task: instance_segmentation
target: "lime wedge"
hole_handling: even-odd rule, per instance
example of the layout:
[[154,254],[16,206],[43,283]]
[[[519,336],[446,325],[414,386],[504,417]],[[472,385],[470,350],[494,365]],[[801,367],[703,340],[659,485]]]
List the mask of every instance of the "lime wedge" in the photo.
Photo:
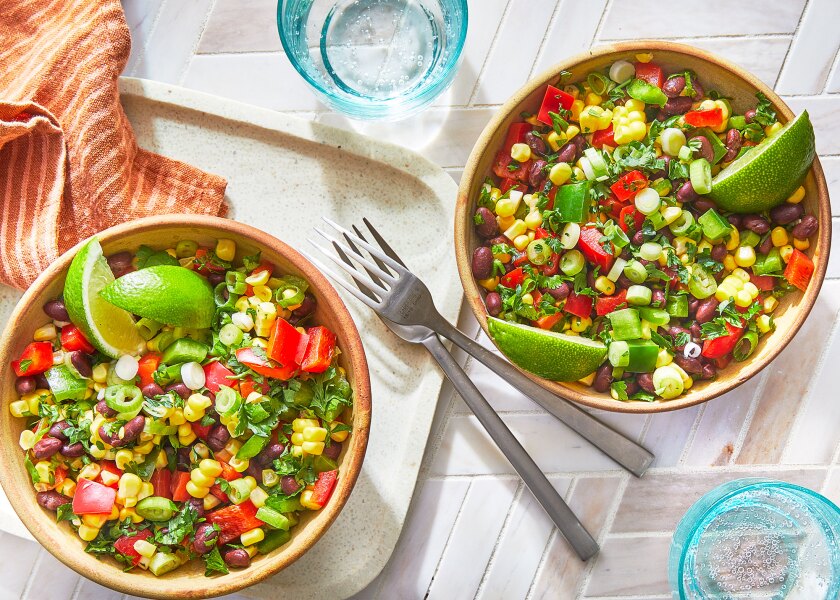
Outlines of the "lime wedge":
[[207,280],[193,271],[180,266],[164,265],[157,265],[129,273],[112,282],[100,292],[102,298],[113,304],[134,314],[166,324],[190,328],[207,328],[211,326],[215,310],[215,305],[212,288]]
[[102,353],[112,358],[117,358],[125,354],[140,354],[146,346],[138,332],[131,314],[107,302],[100,297],[100,291],[115,280],[113,274],[103,255],[101,246],[96,238],[92,239],[82,247],[72,261],[66,277],[64,291],[64,301],[71,321],[80,328],[90,342]]
[[773,135],[723,169],[712,181],[712,188],[708,196],[724,209],[737,213],[753,213],[766,211],[780,204],[796,190],[804,179],[813,162],[815,155],[815,144],[814,131],[806,110]]
[[579,336],[572,336],[488,317],[488,329],[491,337],[503,353],[516,365],[536,375],[555,381],[576,381],[594,372],[602,363],[607,353],[607,347],[600,342]]

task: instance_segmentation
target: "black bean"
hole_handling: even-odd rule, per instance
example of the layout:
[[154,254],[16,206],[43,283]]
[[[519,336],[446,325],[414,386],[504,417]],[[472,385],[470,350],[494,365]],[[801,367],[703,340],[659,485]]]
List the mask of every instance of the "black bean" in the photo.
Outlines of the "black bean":
[[664,306],[665,300],[665,296],[664,291],[655,288],[652,292],[652,297],[651,304],[655,307],[660,307]]
[[472,268],[474,277],[481,280],[491,277],[493,270],[493,263],[494,259],[491,249],[485,246],[480,246],[474,250],[472,258]]
[[696,298],[691,298],[688,303],[688,313],[690,318],[693,318],[699,305],[700,301]]
[[802,219],[796,226],[794,226],[791,232],[794,238],[802,239],[803,240],[809,238],[817,232],[819,226],[817,218],[812,215],[805,215]]
[[696,343],[701,339],[702,331],[701,325],[695,321],[689,328],[692,337],[692,341]]
[[85,454],[85,448],[81,442],[78,442],[70,444],[65,443],[61,448],[59,452],[66,458],[77,458]]
[[288,495],[292,495],[296,493],[300,487],[300,486],[292,475],[287,475],[282,477],[280,482],[281,490],[284,494]]
[[694,89],[694,94],[691,98],[695,101],[702,99],[704,95],[704,87],[701,83],[696,77],[692,77],[691,82],[692,80],[692,86]]
[[130,252],[124,251],[125,252],[120,252],[107,257],[107,261],[114,274],[114,276],[118,278],[126,274],[135,270],[132,264],[133,256]]
[[73,366],[82,377],[89,378],[92,376],[92,365],[90,356],[81,351],[77,351],[70,352],[70,359]]
[[645,237],[642,231],[640,230],[634,233],[632,237],[632,243],[637,246],[642,245],[645,241]]
[[612,375],[613,366],[608,362],[606,362],[597,370],[595,378],[593,382],[593,387],[595,391],[603,393],[608,391],[613,380]]
[[36,390],[36,381],[34,377],[30,376],[23,376],[17,378],[15,383],[16,391],[19,395],[23,395],[28,394]]
[[757,113],[758,112],[754,109],[749,109],[744,113],[744,117],[747,124],[751,124]]
[[67,441],[68,437],[64,434],[64,430],[72,426],[66,420],[62,420],[53,424],[48,431],[48,435],[58,439],[62,441]]
[[499,315],[501,311],[502,302],[499,294],[495,292],[491,292],[486,295],[485,299],[485,303],[487,310],[488,314],[495,317]]
[[342,444],[339,442],[332,441],[329,446],[325,447],[322,453],[322,455],[334,461],[338,459],[342,449]]
[[269,444],[259,453],[258,457],[261,462],[266,465],[278,458],[283,454],[285,447],[282,443],[274,442]]
[[251,561],[250,556],[246,550],[238,548],[230,549],[225,552],[223,556],[225,562],[228,566],[236,568],[244,568],[249,566]]
[[207,276],[207,279],[211,286],[215,288],[217,286],[225,280],[225,275],[221,273],[212,273]]
[[699,305],[694,319],[699,323],[705,323],[710,321],[715,317],[715,313],[719,303],[714,296],[704,299]]
[[174,392],[180,397],[185,400],[193,393],[184,383],[177,383],[167,386],[165,389],[166,392]]
[[547,176],[545,169],[547,165],[546,160],[538,159],[532,163],[528,173],[528,182],[533,187],[540,188],[545,181]]
[[730,224],[734,226],[735,228],[740,229],[743,220],[741,216],[736,214],[731,214],[726,217]]
[[688,203],[696,201],[700,196],[696,192],[693,187],[690,181],[685,181],[676,193],[676,197],[678,201],[684,203]]
[[710,141],[704,136],[698,135],[691,138],[689,141],[696,140],[695,143],[700,145],[696,151],[699,157],[706,159],[711,164],[714,160],[714,151]]
[[679,96],[685,87],[686,81],[684,76],[680,75],[675,77],[668,78],[662,86],[662,90],[668,98],[675,98]]
[[291,313],[296,322],[306,318],[314,312],[317,304],[316,299],[312,294],[307,292],[304,296],[304,298],[300,305]]
[[767,254],[772,250],[773,246],[772,240],[771,236],[768,236],[762,240],[758,246],[758,251],[762,254]]
[[190,447],[182,447],[177,449],[176,460],[176,469],[179,471],[189,472],[191,469],[191,464]]
[[207,437],[207,444],[215,453],[221,450],[226,446],[230,439],[230,434],[226,427],[222,425],[217,425],[212,427]]
[[649,393],[655,393],[655,388],[652,379],[652,373],[639,373],[636,378],[637,382],[642,389]]
[[164,390],[161,386],[154,382],[149,382],[142,387],[142,393],[144,397],[151,398],[164,394]]
[[112,418],[116,417],[118,413],[113,409],[109,407],[104,399],[98,402],[95,406],[96,412],[107,418]]
[[708,379],[714,379],[716,376],[716,367],[711,363],[705,363],[702,368],[701,379],[707,380]]
[[678,352],[674,357],[674,361],[687,373],[693,375],[697,375],[702,373],[703,367],[701,361],[697,358],[686,357],[682,352]]
[[741,222],[742,226],[759,235],[763,235],[770,230],[770,224],[763,216],[756,214],[747,214],[742,217]]
[[712,249],[710,254],[713,259],[718,262],[722,262],[728,253],[725,244],[716,244]]
[[44,303],[43,310],[52,320],[69,322],[70,318],[63,300],[59,299],[55,299]]
[[496,219],[490,210],[485,207],[479,207],[476,212],[475,226],[476,232],[482,238],[486,239],[495,237],[499,231],[498,225]]
[[657,115],[657,120],[664,120],[673,116],[686,113],[690,110],[693,102],[691,98],[683,96],[680,96],[675,98],[670,98],[666,103],[659,111]]
[[711,209],[716,208],[716,204],[711,199],[704,197],[699,197],[693,204],[694,209],[700,214],[704,213]]
[[727,151],[722,160],[725,162],[732,162],[738,155],[742,146],[742,141],[740,132],[737,129],[733,128],[727,132],[725,144],[727,148]]
[[572,164],[579,158],[580,152],[578,144],[573,140],[563,145],[558,152],[557,161]]
[[625,380],[626,384],[626,392],[629,396],[634,394],[638,392],[640,388],[639,384],[638,384],[634,378],[630,378]]
[[42,460],[50,457],[59,452],[59,451],[63,444],[61,440],[50,436],[45,436],[35,444],[31,451],[33,458],[37,460]]
[[61,506],[73,502],[70,498],[52,490],[36,493],[36,500],[39,505],[49,510],[56,511]]
[[188,504],[195,510],[199,518],[203,518],[205,516],[205,512],[203,500],[199,498],[190,498],[185,502]]
[[801,218],[804,213],[803,207],[799,204],[784,203],[770,210],[770,216],[774,223],[781,225],[785,225],[793,222]]
[[35,379],[36,385],[38,389],[50,389],[50,385],[44,373],[39,374],[35,375]]
[[533,152],[543,155],[546,154],[547,147],[545,142],[542,137],[536,134],[532,131],[528,131],[525,136],[525,143],[530,147]]
[[215,547],[218,540],[219,531],[215,528],[213,524],[205,522],[201,524],[196,528],[192,545],[195,552],[202,555],[211,551]]
[[568,297],[571,291],[570,285],[566,282],[562,282],[558,287],[552,288],[545,288],[547,293],[551,295],[555,300],[562,300]]

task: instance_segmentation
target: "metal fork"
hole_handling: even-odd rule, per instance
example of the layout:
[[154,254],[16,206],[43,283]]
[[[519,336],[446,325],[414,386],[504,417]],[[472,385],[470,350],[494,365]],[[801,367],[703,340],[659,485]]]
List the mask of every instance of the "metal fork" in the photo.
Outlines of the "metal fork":
[[[386,273],[383,279],[391,289],[386,292],[381,284],[375,287],[377,296],[361,298],[359,291],[351,287],[348,291],[392,323],[425,327],[450,340],[595,446],[616,462],[636,476],[642,476],[655,457],[646,449],[613,429],[579,407],[541,387],[498,355],[466,336],[440,315],[434,305],[430,292],[422,282],[406,268],[404,263],[365,217],[363,221],[380,248],[370,245],[355,226],[355,234],[325,218],[325,222],[346,236],[348,244],[355,238],[377,263],[375,271],[367,271],[372,277],[390,267],[397,274]],[[358,271],[349,269],[343,261],[337,264],[352,275]],[[320,235],[331,241],[335,238],[316,228]],[[367,263],[364,267],[375,266],[362,257]]]
[[[325,219],[329,223],[344,234],[346,243],[321,230],[315,230],[331,242],[340,258],[336,257],[328,250],[311,240],[312,244],[350,275],[359,289],[355,288],[314,257],[307,257],[349,292],[376,312],[393,332],[406,341],[422,344],[434,357],[461,396],[552,520],[582,560],[587,560],[598,552],[598,545],[505,424],[455,360],[432,329],[424,324],[412,321],[412,309],[424,295],[436,314],[428,288],[412,275],[422,288],[406,291],[389,269],[393,269],[401,278],[410,273],[389,247],[390,256],[368,244],[359,231],[357,235]],[[359,251],[358,246],[365,248],[373,258],[373,263]],[[353,260],[363,266],[365,273],[354,266]],[[365,220],[372,233],[374,228]]]

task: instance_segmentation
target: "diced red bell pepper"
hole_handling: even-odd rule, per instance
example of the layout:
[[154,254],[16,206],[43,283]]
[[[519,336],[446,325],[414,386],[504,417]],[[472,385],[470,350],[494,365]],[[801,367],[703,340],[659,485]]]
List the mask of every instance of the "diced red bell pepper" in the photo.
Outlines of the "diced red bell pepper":
[[541,269],[543,275],[548,276],[552,276],[557,274],[559,270],[560,257],[558,253],[552,251],[552,254],[548,261],[543,265]]
[[191,497],[186,488],[187,484],[190,480],[190,472],[177,471],[173,473],[171,482],[172,488],[172,499],[177,502],[182,502],[190,499]]
[[594,226],[582,227],[578,242],[578,246],[587,261],[600,267],[600,274],[606,274],[610,269],[614,259],[613,255],[606,252],[602,246],[600,240],[603,236],[602,232]]
[[574,102],[573,96],[553,86],[548,85],[540,108],[537,117],[538,120],[547,125],[552,125],[552,121],[549,115],[549,112],[560,113],[560,109],[569,110]]
[[228,462],[224,461],[219,461],[222,468],[222,473],[218,476],[227,481],[232,481],[241,478],[242,474],[235,470]]
[[664,81],[663,71],[661,67],[652,62],[644,63],[636,62],[634,63],[635,71],[635,77],[645,81],[660,88],[662,88]]
[[544,316],[534,322],[537,327],[547,330],[551,330],[563,317],[562,312],[558,312],[553,314]]
[[625,233],[629,232],[628,218],[629,216],[633,224],[633,231],[634,233],[640,230],[645,220],[645,215],[637,210],[634,205],[630,205],[623,208],[620,213],[618,219],[619,226]]
[[154,382],[153,375],[161,363],[162,354],[154,352],[149,352],[140,358],[138,362],[138,374],[140,378],[141,387]]
[[597,131],[593,134],[591,143],[594,148],[601,149],[606,145],[615,148],[617,145],[614,138],[614,129],[611,123],[607,129]]
[[263,394],[267,394],[271,388],[268,383],[264,381],[259,384],[256,384],[253,378],[249,376],[245,376],[239,383],[240,394],[243,398],[247,398],[252,392],[257,391]]
[[614,194],[610,194],[610,196],[601,201],[600,204],[605,210],[608,215],[617,221],[619,219],[621,211],[628,206],[627,202],[619,201]]
[[524,193],[527,189],[527,187],[515,179],[505,177],[499,185],[499,189],[503,194],[507,192],[512,189],[515,189]]
[[213,484],[210,488],[210,493],[219,500],[223,502],[228,502],[231,500],[225,492],[224,492],[219,484]]
[[744,333],[744,328],[734,326],[726,321],[725,326],[729,335],[721,336],[713,339],[705,340],[702,351],[702,355],[707,358],[714,359],[718,359],[726,356],[730,354]]
[[623,288],[620,292],[611,296],[599,296],[595,301],[595,308],[597,316],[604,316],[620,308],[626,307],[627,303],[626,295],[627,291]]
[[215,272],[217,273],[225,271],[225,268],[212,262],[207,258],[210,253],[210,249],[205,247],[199,247],[196,251],[194,260],[191,267],[200,274],[205,275]]
[[308,344],[308,339],[304,341],[304,334],[300,332],[286,320],[278,317],[275,321],[269,340],[267,351],[267,356],[282,366],[296,368],[299,364],[296,359],[298,355],[300,346],[305,346],[301,352],[305,352],[306,344]]
[[571,292],[567,298],[564,306],[563,307],[563,311],[581,318],[588,318],[591,314],[593,303],[592,297],[587,295],[578,295],[573,292]]
[[309,337],[308,344],[302,360],[300,364],[302,371],[312,373],[323,373],[331,364],[336,344],[336,335],[324,326],[317,326],[306,330]]
[[152,534],[151,529],[143,529],[128,535],[120,536],[114,543],[114,547],[117,552],[131,559],[133,565],[137,565],[141,561],[141,556],[134,547],[135,543],[140,540],[147,540]]
[[545,207],[549,210],[553,210],[555,203],[556,195],[559,189],[559,186],[553,186],[549,191],[547,195],[548,197],[548,201]]
[[311,501],[323,507],[328,501],[336,486],[338,474],[337,470],[320,472],[314,485]]
[[685,113],[684,118],[685,123],[695,127],[702,127],[719,128],[723,123],[723,113],[721,107],[716,107],[712,109],[692,111]]
[[206,442],[208,438],[209,433],[213,426],[213,424],[206,425],[202,425],[200,421],[197,421],[189,423],[193,432],[201,440]]
[[100,471],[96,479],[99,483],[115,489],[118,487],[119,480],[123,473],[123,471],[119,469],[114,461],[108,461],[104,460],[100,462]]
[[537,227],[535,231],[535,239],[543,239],[545,238],[552,237],[552,235],[549,231],[542,227]]
[[533,125],[525,122],[517,122],[511,124],[508,129],[503,148],[506,153],[510,154],[512,146],[517,143],[524,143],[526,138],[526,134],[534,129]]
[[236,381],[228,377],[235,377],[235,374],[224,366],[221,362],[215,361],[204,366],[205,380],[205,387],[214,394],[219,391],[220,386],[232,387],[236,385]]
[[525,278],[525,274],[521,266],[507,273],[500,278],[500,285],[513,289],[524,282]]
[[225,544],[240,536],[243,533],[250,530],[265,525],[262,521],[256,518],[257,509],[250,501],[246,501],[240,504],[228,506],[211,512],[206,515],[207,521],[218,526],[220,530],[218,544]]
[[[493,166],[494,174],[501,179],[514,179],[520,181],[525,181],[527,177],[531,162],[530,160],[523,163],[516,163],[510,155],[511,154],[501,151],[497,153]],[[514,168],[509,168],[512,164]]]
[[77,485],[73,499],[72,508],[74,513],[78,515],[91,514],[110,514],[115,502],[116,496],[116,490],[97,482],[86,479],[78,479]]
[[513,255],[512,263],[516,268],[529,263],[529,260],[526,253],[521,253],[523,254]]
[[60,337],[62,346],[65,350],[72,351],[81,351],[88,354],[93,353],[95,349],[85,337],[81,330],[74,325],[68,324],[61,328],[61,333]]
[[750,281],[761,291],[772,291],[775,286],[775,282],[776,278],[769,275],[756,275],[750,271]]
[[154,489],[154,495],[167,498],[171,500],[172,498],[172,473],[168,468],[164,467],[164,468],[155,469],[150,478],[150,482]]
[[21,355],[20,359],[11,362],[14,371],[17,376],[35,375],[43,373],[53,365],[53,352],[51,342],[33,342],[26,346]]
[[620,202],[625,202],[634,198],[637,193],[648,186],[648,179],[641,171],[635,170],[627,173],[617,180],[610,188]]
[[815,269],[814,264],[809,257],[798,249],[794,249],[788,261],[783,274],[787,281],[804,292],[806,289]]
[[272,365],[268,359],[257,355],[251,347],[237,349],[236,354],[237,360],[257,373],[266,377],[284,380],[290,379],[297,370],[297,366],[293,364],[289,366],[283,366],[277,367]]
[[59,466],[55,468],[53,484],[52,483],[53,489],[58,488],[63,482],[67,477],[68,469],[63,466]]
[[253,275],[257,274],[263,271],[268,271],[270,277],[274,270],[274,264],[266,260],[262,260],[258,265],[251,273]]

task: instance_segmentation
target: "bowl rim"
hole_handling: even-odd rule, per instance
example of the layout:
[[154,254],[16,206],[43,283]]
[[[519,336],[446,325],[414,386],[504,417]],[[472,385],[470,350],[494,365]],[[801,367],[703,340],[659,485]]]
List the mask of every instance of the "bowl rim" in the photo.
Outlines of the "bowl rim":
[[284,24],[283,14],[291,0],[278,0],[275,16],[278,35],[285,54],[294,69],[323,101],[347,116],[357,119],[398,119],[411,116],[432,102],[449,87],[457,73],[457,67],[462,57],[468,29],[468,20],[469,12],[467,0],[452,0],[463,13],[461,24],[454,37],[455,49],[445,64],[436,69],[437,73],[430,86],[416,86],[410,94],[375,102],[351,100],[352,95],[348,94],[339,96],[324,87],[297,58],[293,47],[289,39],[289,33]]
[[[353,409],[353,454],[348,451],[342,464],[342,475],[329,503],[318,516],[322,521],[319,529],[307,533],[302,545],[293,552],[286,552],[251,564],[247,569],[231,571],[230,575],[212,578],[181,578],[190,583],[189,587],[172,585],[179,577],[163,577],[159,579],[126,577],[119,566],[91,557],[95,562],[83,559],[89,556],[75,547],[67,548],[61,543],[65,535],[44,509],[28,499],[29,488],[24,495],[10,484],[14,481],[12,473],[15,458],[19,459],[20,450],[16,439],[0,439],[0,481],[14,510],[35,539],[60,561],[81,575],[112,589],[128,594],[157,598],[203,598],[232,593],[262,581],[294,563],[316,543],[330,527],[347,502],[361,470],[370,434],[371,392],[368,363],[358,330],[343,301],[333,286],[317,268],[291,246],[269,234],[247,224],[215,216],[201,215],[170,214],[145,217],[113,226],[94,235],[104,244],[120,240],[124,235],[169,228],[211,229],[218,233],[229,233],[246,238],[262,249],[269,248],[281,255],[309,280],[338,322],[343,354],[348,354],[348,366],[352,368],[355,395]],[[87,240],[86,238],[65,252],[40,274],[19,300],[6,325],[0,345],[0,364],[8,364],[15,326],[21,316],[55,279],[65,273],[72,259]]]
[[[525,83],[499,108],[483,130],[472,149],[460,181],[455,211],[454,237],[457,266],[467,302],[485,334],[489,336],[486,313],[479,289],[472,275],[467,241],[470,233],[467,223],[473,203],[469,192],[476,177],[484,177],[484,172],[478,172],[479,163],[492,138],[521,102],[536,90],[554,80],[562,70],[570,70],[586,60],[620,53],[665,51],[684,54],[710,63],[731,72],[745,83],[766,96],[787,122],[796,115],[769,86],[742,68],[710,52],[685,44],[659,40],[635,40],[602,45],[588,51],[576,54],[546,69]],[[544,379],[513,365],[531,380],[560,397],[589,407],[616,412],[643,414],[665,412],[697,405],[729,392],[757,374],[777,357],[799,330],[815,304],[824,280],[830,253],[831,227],[823,225],[831,222],[830,204],[827,185],[817,154],[811,167],[815,180],[820,222],[817,245],[821,253],[812,280],[797,307],[797,312],[788,334],[772,347],[766,359],[762,361],[750,361],[726,384],[713,391],[704,390],[668,401],[650,402],[635,401],[623,402],[597,392],[583,393],[562,383]]]

